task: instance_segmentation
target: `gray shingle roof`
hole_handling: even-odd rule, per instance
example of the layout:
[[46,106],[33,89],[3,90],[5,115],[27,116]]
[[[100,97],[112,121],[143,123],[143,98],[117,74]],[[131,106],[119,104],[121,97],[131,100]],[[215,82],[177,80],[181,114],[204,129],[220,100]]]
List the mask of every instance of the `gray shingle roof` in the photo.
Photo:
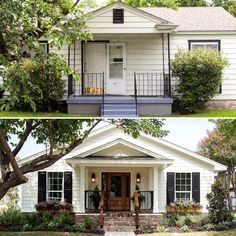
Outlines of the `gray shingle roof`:
[[236,31],[236,19],[225,10],[221,7],[181,7],[177,10],[166,8],[151,7],[147,8],[139,8],[142,10],[171,22],[174,24],[178,25],[176,31]]

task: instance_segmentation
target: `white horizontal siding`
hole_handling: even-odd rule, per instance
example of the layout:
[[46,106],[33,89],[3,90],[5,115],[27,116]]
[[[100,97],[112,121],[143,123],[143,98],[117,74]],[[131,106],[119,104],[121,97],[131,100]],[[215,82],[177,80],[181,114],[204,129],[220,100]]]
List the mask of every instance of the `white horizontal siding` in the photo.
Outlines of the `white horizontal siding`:
[[[35,173],[30,173],[26,175],[28,177],[29,181],[21,186],[21,211],[24,212],[32,212],[36,211],[35,206],[38,202],[38,172],[33,172]],[[58,172],[73,171],[73,169],[68,165],[67,165],[63,159],[59,160],[55,164],[50,167],[43,170],[42,171]],[[74,190],[78,190],[78,179],[77,175],[74,171],[73,174],[73,188]],[[77,195],[78,191],[74,191],[76,192],[73,192],[73,201],[78,202],[77,197]]]
[[186,35],[174,34],[176,35],[171,35],[171,58],[173,59],[177,50],[178,46],[180,48],[188,49],[188,40],[221,40],[221,50],[223,54],[224,57],[228,59],[229,63],[229,66],[225,69],[224,74],[224,78],[222,84],[222,94],[217,95],[214,99],[221,99],[225,100],[230,99],[236,99],[236,42],[236,35],[224,35],[220,34],[210,35],[192,35],[184,34]]
[[182,172],[186,172],[190,173],[195,172],[200,172],[200,202],[203,207],[203,211],[207,213],[207,211],[206,207],[208,203],[206,199],[206,195],[211,191],[211,186],[214,181],[214,170],[208,166],[202,164],[187,157],[181,156],[175,153],[174,160],[175,160],[173,164],[167,168],[163,170],[159,170],[159,186],[158,190],[159,190],[158,194],[159,204],[159,211],[164,212],[166,211],[166,194],[167,172],[176,172],[174,173]]

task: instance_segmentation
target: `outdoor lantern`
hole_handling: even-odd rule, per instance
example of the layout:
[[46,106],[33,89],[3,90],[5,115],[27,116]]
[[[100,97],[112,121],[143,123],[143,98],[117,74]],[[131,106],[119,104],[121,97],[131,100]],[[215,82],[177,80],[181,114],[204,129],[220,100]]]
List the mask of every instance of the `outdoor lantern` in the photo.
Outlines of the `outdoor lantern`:
[[136,178],[136,183],[140,183],[141,181],[140,173],[137,173]]
[[96,183],[96,177],[94,172],[91,177],[91,183]]

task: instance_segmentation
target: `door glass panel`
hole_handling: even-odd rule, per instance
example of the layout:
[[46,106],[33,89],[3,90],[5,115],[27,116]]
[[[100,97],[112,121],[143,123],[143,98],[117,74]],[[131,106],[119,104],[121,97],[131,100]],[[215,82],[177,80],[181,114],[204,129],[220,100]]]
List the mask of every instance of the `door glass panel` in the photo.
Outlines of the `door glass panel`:
[[130,195],[130,175],[126,175],[126,197],[128,197],[129,199]]
[[110,193],[112,197],[121,197],[121,176],[112,176],[111,179],[111,193]]
[[123,79],[123,46],[110,46],[109,51],[109,56],[110,74],[110,79]]

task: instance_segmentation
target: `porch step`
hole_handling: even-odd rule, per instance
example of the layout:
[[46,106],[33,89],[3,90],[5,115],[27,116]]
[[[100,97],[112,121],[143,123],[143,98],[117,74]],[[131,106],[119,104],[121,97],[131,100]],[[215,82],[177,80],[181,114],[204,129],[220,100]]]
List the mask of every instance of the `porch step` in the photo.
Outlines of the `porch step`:
[[110,96],[112,97],[107,96],[104,100],[104,107],[103,105],[101,109],[102,109],[101,114],[103,114],[104,117],[136,117],[136,110],[135,99],[132,97],[127,96],[123,97],[123,96],[116,97]]
[[104,219],[104,229],[105,231],[122,232],[133,232],[135,229],[135,223],[134,218],[132,215],[133,214],[129,212],[129,213],[107,213]]

